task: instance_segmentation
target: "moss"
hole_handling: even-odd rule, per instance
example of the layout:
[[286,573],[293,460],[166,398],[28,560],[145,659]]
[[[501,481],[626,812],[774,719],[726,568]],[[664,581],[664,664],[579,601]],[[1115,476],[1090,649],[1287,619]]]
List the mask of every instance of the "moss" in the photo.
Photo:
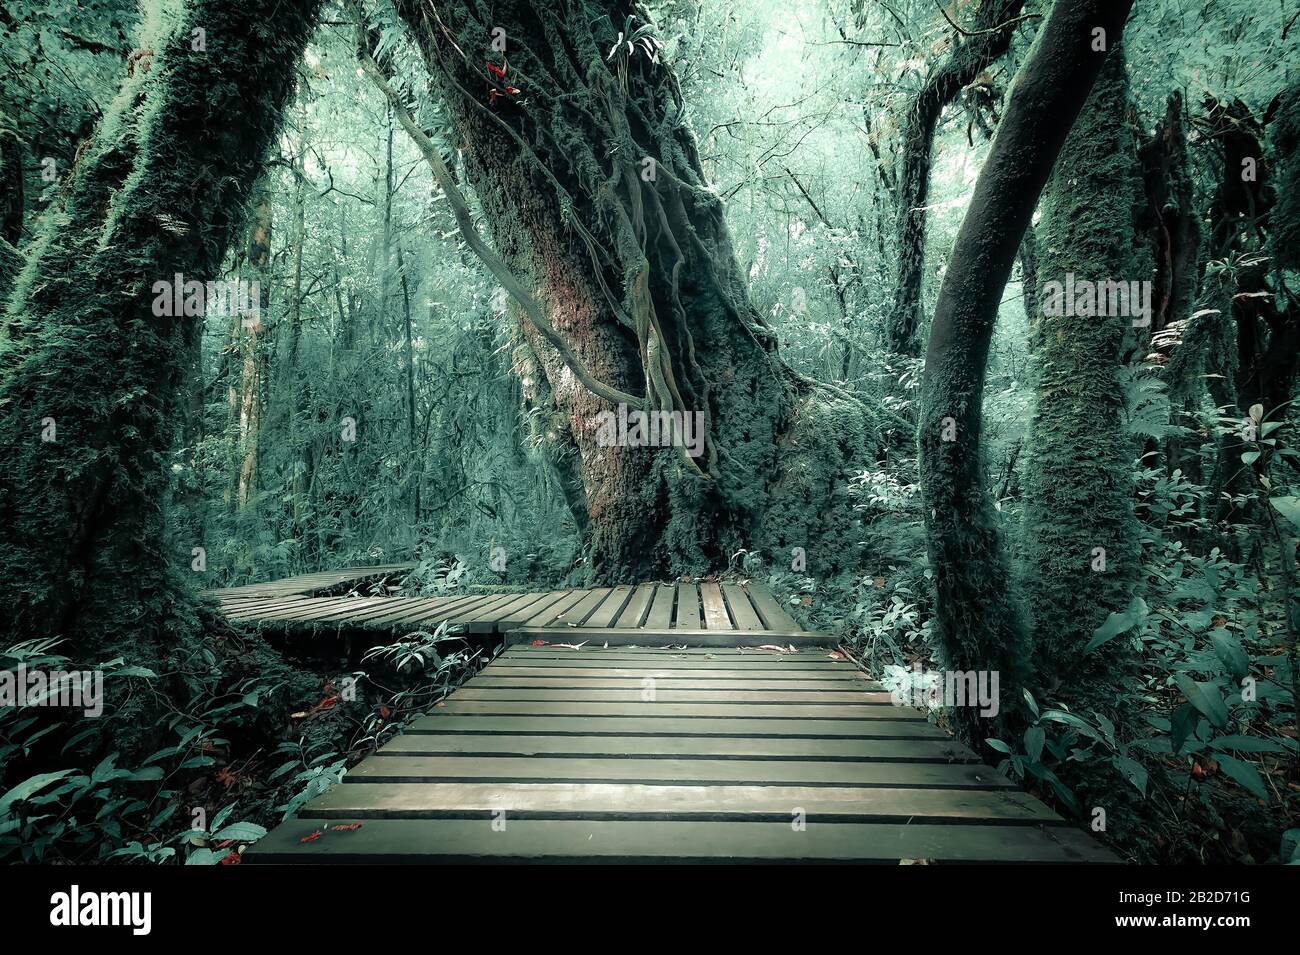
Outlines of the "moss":
[[[116,656],[149,664],[180,636],[198,628],[188,591],[190,552],[169,553],[164,532],[174,427],[197,324],[183,318],[153,315],[151,284],[179,273],[200,280],[216,277],[274,133],[315,15],[316,1],[198,0],[188,5],[178,29],[156,46],[146,74],[138,65],[71,182],[64,206],[49,217],[12,299],[4,324],[14,331],[0,355],[0,451],[7,463],[7,479],[0,491],[0,519],[6,528],[7,546],[0,550],[0,598],[7,608],[0,635],[12,639],[62,635],[74,657],[91,661]],[[191,29],[206,30],[206,50],[192,49]],[[42,441],[42,420],[54,419],[55,441]]]
[[[1112,707],[1128,686],[1130,665],[1119,639],[1088,655],[1082,649],[1110,613],[1127,607],[1140,570],[1137,530],[1131,510],[1130,464],[1135,450],[1123,430],[1124,394],[1119,382],[1120,358],[1134,319],[1124,316],[1052,316],[1041,307],[1036,314],[1037,382],[1026,456],[1023,573],[1038,681],[1057,698]],[[1134,138],[1127,124],[1128,88],[1123,57],[1118,50],[1109,57],[1084,111],[1071,133],[1042,198],[1038,242],[1040,283],[1063,282],[1071,272],[1078,281],[1142,281],[1152,279],[1151,262],[1136,250],[1135,224],[1142,197]]]
[[1300,83],[1293,85],[1282,94],[1277,113],[1273,121],[1271,136],[1277,175],[1276,187],[1278,199],[1270,214],[1272,250],[1278,266],[1291,269],[1300,268]]

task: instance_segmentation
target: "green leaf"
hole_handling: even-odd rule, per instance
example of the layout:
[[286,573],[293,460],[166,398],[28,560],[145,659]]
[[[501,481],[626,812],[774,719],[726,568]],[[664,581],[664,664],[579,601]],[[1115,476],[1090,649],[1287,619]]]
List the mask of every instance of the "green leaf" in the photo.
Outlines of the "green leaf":
[[1101,737],[1098,731],[1083,719],[1064,710],[1047,710],[1042,715],[1042,719],[1062,723],[1072,727],[1089,738],[1100,741]]
[[1293,828],[1285,831],[1282,835],[1279,854],[1280,859],[1285,863],[1300,863],[1300,828]]
[[1179,707],[1174,713],[1171,719],[1171,744],[1173,753],[1179,753],[1187,739],[1194,731],[1199,720],[1199,716],[1195,708],[1188,703]]
[[208,848],[198,848],[189,853],[186,859],[185,865],[216,865],[224,853],[219,854]]
[[1128,757],[1117,756],[1112,759],[1113,764],[1136,789],[1145,797],[1148,778],[1148,772],[1140,763]]
[[1117,636],[1129,630],[1146,617],[1149,609],[1141,597],[1134,597],[1127,608],[1123,611],[1111,613],[1103,624],[1095,630],[1091,639],[1084,649],[1085,653],[1090,652]]
[[1187,700],[1199,712],[1209,720],[1212,725],[1219,729],[1227,728],[1229,716],[1227,708],[1219,688],[1212,683],[1200,683],[1183,674],[1175,674],[1174,679]]
[[1006,754],[1010,754],[1010,747],[1000,739],[990,738],[985,740],[985,743],[991,748],[999,752]]
[[1238,681],[1243,679],[1249,674],[1249,659],[1242,647],[1239,637],[1220,627],[1211,633],[1211,641],[1216,654],[1223,663],[1231,675]]
[[1036,718],[1039,716],[1039,708],[1033,696],[1026,687],[1022,692],[1028,707]]
[[0,815],[4,814],[14,802],[26,799],[47,786],[74,774],[76,770],[70,769],[51,773],[39,774],[31,777],[16,785],[0,796]]
[[1299,530],[1300,528],[1300,497],[1292,496],[1270,498],[1270,502],[1274,508]]
[[1040,726],[1032,726],[1025,731],[1024,740],[1026,754],[1032,762],[1040,762],[1045,739],[1045,730]]
[[1248,451],[1242,453],[1240,457],[1243,463],[1249,465],[1255,463],[1261,455],[1261,452],[1257,451]]
[[1268,801],[1268,794],[1261,777],[1253,764],[1220,754],[1215,757],[1221,771],[1260,799]]
[[267,830],[262,826],[245,821],[229,824],[218,831],[212,836],[213,840],[218,842],[229,839],[243,841],[254,841],[263,837],[267,834]]

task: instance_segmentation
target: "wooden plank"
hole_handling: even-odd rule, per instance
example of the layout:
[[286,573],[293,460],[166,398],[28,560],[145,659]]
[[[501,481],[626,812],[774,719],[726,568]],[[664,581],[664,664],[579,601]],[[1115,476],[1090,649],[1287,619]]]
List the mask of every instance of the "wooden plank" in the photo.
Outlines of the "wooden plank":
[[601,717],[586,715],[505,715],[444,713],[445,705],[437,707],[434,715],[417,720],[407,729],[407,733],[540,734],[583,736],[598,735],[664,737],[669,736],[821,739],[825,738],[904,739],[926,738],[950,740],[943,731],[923,720],[758,719],[706,717],[647,717],[636,719],[623,716]]
[[617,619],[612,625],[619,629],[639,627],[648,610],[655,588],[654,584],[643,584],[638,586]]
[[473,819],[375,819],[352,831],[333,831],[302,841],[322,831],[322,821],[301,818],[289,821],[249,848],[243,856],[247,861],[328,863],[518,861],[682,862],[708,859],[761,862],[814,861],[897,863],[901,858],[968,862],[1115,863],[1116,858],[1083,833],[1072,828],[994,825],[836,823],[797,829],[788,822],[720,822],[696,820],[593,820],[517,819],[500,831],[492,831],[486,815]]
[[815,689],[675,689],[663,686],[653,678],[645,678],[628,688],[539,688],[464,686],[454,692],[454,700],[507,701],[615,702],[695,703],[705,707],[725,703],[746,704],[768,704],[791,703],[821,706],[833,704],[865,704],[893,706],[891,694],[885,692],[872,692],[862,689],[841,690],[821,688]]
[[644,623],[647,628],[653,629],[666,630],[671,627],[676,596],[676,589],[674,585],[656,584],[654,588],[654,594],[649,611]]
[[723,759],[662,757],[651,759],[454,756],[382,755],[364,761],[345,776],[344,787],[360,782],[411,783],[455,780],[565,782],[633,782],[645,785],[724,785],[740,783],[763,786],[788,786],[927,787],[991,789],[1012,787],[1010,781],[981,764]]
[[679,584],[677,588],[676,611],[674,623],[674,629],[690,631],[697,631],[703,628],[700,613],[698,589],[694,584]]
[[584,648],[579,651],[557,649],[546,655],[519,656],[511,651],[527,647],[518,645],[509,648],[497,658],[496,665],[537,669],[564,667],[586,669],[652,669],[669,668],[710,670],[733,669],[738,671],[771,673],[800,672],[861,673],[854,664],[846,660],[834,660],[818,654],[813,647],[783,660],[761,655],[747,657],[731,656],[712,659],[707,657],[678,655],[673,651],[666,651],[656,656],[600,656],[602,647]]
[[569,685],[603,684],[607,681],[638,679],[649,676],[662,680],[728,680],[777,684],[784,681],[824,685],[830,688],[838,685],[879,690],[879,685],[858,670],[798,670],[751,668],[722,669],[709,667],[688,668],[571,666],[539,666],[529,667],[495,663],[486,675],[495,680],[526,679],[547,681],[547,685],[567,680]]
[[244,612],[237,616],[242,620],[255,620],[260,622],[287,621],[311,618],[313,615],[345,606],[355,598],[340,597],[328,598],[308,598],[300,603],[277,609]]
[[432,598],[398,606],[391,611],[365,621],[368,627],[384,627],[399,624],[409,624],[435,626],[455,613],[465,612],[480,605],[488,599],[481,595],[467,595],[450,601],[446,598]]
[[729,631],[734,629],[730,619],[718,583],[707,582],[700,585],[700,596],[704,612],[704,625],[707,630],[714,631]]
[[[698,657],[703,660],[716,660],[731,656],[746,657],[750,660],[789,660],[800,659],[801,654],[772,650],[756,650],[752,647],[717,647],[710,650],[700,647],[687,647],[680,650],[661,650],[655,647],[610,647],[606,651],[596,646],[585,651],[589,654],[607,654],[613,656],[658,656],[666,654],[676,657]],[[542,656],[559,652],[546,647],[520,647],[516,654],[535,654]],[[832,657],[825,654],[816,654],[816,659],[843,661],[840,657]],[[551,629],[528,626],[530,630]]]
[[577,702],[460,700],[454,695],[443,703],[439,709],[446,713],[467,714],[617,717],[647,717],[720,718],[724,717],[789,719],[914,720],[924,721],[925,717],[920,712],[906,708],[875,704],[805,704],[793,703],[771,704],[733,703]]
[[657,687],[666,690],[769,690],[815,692],[880,692],[880,686],[865,680],[822,680],[766,679],[746,675],[739,678],[703,679],[670,676],[671,671],[645,671],[642,675],[627,677],[604,676],[586,677],[519,676],[506,674],[492,666],[478,676],[464,684],[464,688],[494,688],[595,690],[641,689],[651,679]]
[[571,633],[566,633],[569,629],[579,627],[600,605],[610,594],[612,588],[595,588],[587,591],[585,596],[568,610],[557,616],[552,626],[560,636],[556,639],[570,641],[574,639]]
[[765,587],[752,582],[746,586],[752,603],[767,628],[776,631],[798,631],[802,629]]
[[481,734],[465,733],[407,733],[387,743],[379,752],[390,755],[505,755],[527,757],[538,755],[565,756],[614,756],[635,757],[654,756],[828,760],[886,760],[916,762],[979,762],[974,753],[957,741],[943,737],[902,739],[822,738],[815,739],[782,737],[769,738],[662,736],[590,736]]
[[[390,598],[387,607],[377,607],[372,610],[367,610],[352,618],[351,623],[374,629],[390,624],[398,624],[409,623],[417,626],[430,616],[443,615],[482,599],[468,594],[463,596],[422,598]],[[395,603],[399,599],[402,603]]]
[[603,629],[611,627],[634,592],[631,586],[617,586],[611,590],[608,596],[591,614],[583,624],[583,628],[599,628]]
[[526,595],[527,600],[521,602],[516,606],[505,609],[500,617],[498,626],[501,632],[511,628],[520,626],[528,619],[540,613],[548,607],[556,603],[570,591],[565,590]]
[[584,590],[575,590],[565,594],[560,600],[549,605],[536,615],[524,622],[523,626],[548,626],[556,621],[563,614],[585,598],[588,592]]
[[488,600],[469,611],[453,613],[450,618],[453,623],[461,626],[467,632],[477,633],[494,632],[501,612],[518,601],[519,594],[503,594],[501,595],[492,595]]
[[726,603],[737,630],[763,630],[767,628],[752,606],[745,589],[735,583],[725,583],[721,588],[723,597]]
[[[634,630],[600,629],[583,628],[582,639],[597,646],[603,644],[655,648],[666,648],[678,645],[725,648],[741,645],[756,647],[770,644],[789,645],[806,648],[822,646],[829,647],[838,644],[838,637],[809,631],[782,633],[770,631],[748,632],[716,629],[691,631],[675,629],[659,632],[642,628]],[[528,627],[513,630],[505,635],[507,644],[528,643],[538,639],[550,642],[570,642],[573,638],[572,632],[553,628],[540,629]]]
[[1012,789],[997,790],[763,785],[648,785],[633,783],[453,783],[346,783],[314,801],[307,813],[311,818],[338,819],[481,817],[500,810],[517,817],[539,814],[587,819],[668,816],[676,818],[749,819],[765,818],[789,822],[795,812],[801,812],[810,824],[832,821],[923,823],[947,820],[978,821],[1005,824],[1063,825],[1064,820],[1029,794]]

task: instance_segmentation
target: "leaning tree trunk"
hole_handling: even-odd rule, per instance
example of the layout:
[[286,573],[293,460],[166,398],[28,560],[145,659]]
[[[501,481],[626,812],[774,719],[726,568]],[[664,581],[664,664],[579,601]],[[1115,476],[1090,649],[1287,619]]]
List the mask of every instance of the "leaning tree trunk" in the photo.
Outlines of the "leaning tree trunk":
[[919,355],[926,217],[934,136],[944,109],[1008,49],[1025,0],[981,0],[967,35],[956,37],[953,50],[931,74],[911,103],[903,121],[900,170],[897,181],[896,232],[899,244],[895,261],[894,304],[888,327],[888,345],[894,351],[910,355]]
[[[397,8],[415,34],[464,150],[467,174],[481,201],[497,254],[535,295],[539,309],[523,308],[523,327],[576,444],[585,489],[593,576],[607,580],[715,568],[740,547],[811,547],[831,526],[843,538],[823,554],[840,556],[852,543],[847,509],[837,524],[827,501],[845,483],[844,462],[858,453],[867,426],[861,409],[834,396],[800,404],[811,388],[776,357],[775,337],[751,303],[725,223],[721,201],[706,183],[674,74],[657,56],[653,27],[628,0],[550,5],[507,0],[478,4],[461,1],[431,7],[416,0],[398,0]],[[697,457],[675,448],[609,446],[597,416],[621,403],[635,409],[702,416],[706,436]],[[616,38],[629,22],[637,40]]]
[[0,601],[6,606],[0,637],[11,640],[62,635],[75,659],[123,657],[156,665],[162,648],[184,633],[193,617],[182,581],[192,566],[191,549],[176,554],[165,548],[164,516],[179,395],[197,317],[155,314],[156,282],[215,280],[273,136],[315,16],[317,0],[194,0],[186,4],[175,31],[155,44],[150,58],[135,58],[125,94],[131,123],[119,116],[102,127],[85,166],[76,173],[65,208],[80,229],[83,215],[97,217],[95,237],[63,255],[62,215],[45,222],[44,254],[36,258],[5,321],[22,332],[0,351],[0,445],[9,479],[0,490],[0,520],[6,528],[6,546],[0,550]]
[[[1132,0],[1058,0],[1014,83],[1007,108],[977,183],[944,277],[932,325],[924,373],[919,434],[928,552],[936,589],[936,618],[941,664],[952,670],[988,670],[1000,673],[1001,719],[1018,706],[1019,688],[1025,676],[1026,636],[1019,606],[1013,594],[998,521],[988,491],[981,439],[983,392],[990,339],[1005,285],[1040,193],[1112,45],[1118,43]],[[983,738],[990,726],[974,707],[955,710],[954,721],[966,736]],[[1094,49],[1099,30],[1105,48]]]
[[1112,712],[1131,691],[1131,655],[1119,639],[1087,655],[1083,649],[1109,614],[1126,608],[1139,575],[1140,552],[1131,502],[1132,444],[1123,431],[1124,394],[1118,375],[1126,343],[1135,340],[1132,316],[1098,314],[1078,316],[1052,296],[1064,288],[1071,273],[1077,282],[1145,283],[1151,274],[1150,256],[1137,254],[1135,219],[1143,204],[1135,138],[1128,122],[1130,103],[1124,56],[1118,48],[1108,59],[1080,119],[1076,122],[1044,192],[1037,229],[1040,306],[1035,313],[1038,369],[1025,478],[1025,594],[1038,684],[1063,701]]

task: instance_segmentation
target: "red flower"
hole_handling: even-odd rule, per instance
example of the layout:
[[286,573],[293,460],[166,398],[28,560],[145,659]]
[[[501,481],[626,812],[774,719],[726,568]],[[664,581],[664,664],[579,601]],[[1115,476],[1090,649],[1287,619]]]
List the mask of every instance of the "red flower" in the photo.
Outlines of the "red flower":
[[499,79],[504,79],[506,72],[507,66],[503,65],[499,67],[489,61],[486,65],[488,70]]
[[220,862],[221,865],[237,865],[241,863],[242,858],[237,851],[231,851]]

